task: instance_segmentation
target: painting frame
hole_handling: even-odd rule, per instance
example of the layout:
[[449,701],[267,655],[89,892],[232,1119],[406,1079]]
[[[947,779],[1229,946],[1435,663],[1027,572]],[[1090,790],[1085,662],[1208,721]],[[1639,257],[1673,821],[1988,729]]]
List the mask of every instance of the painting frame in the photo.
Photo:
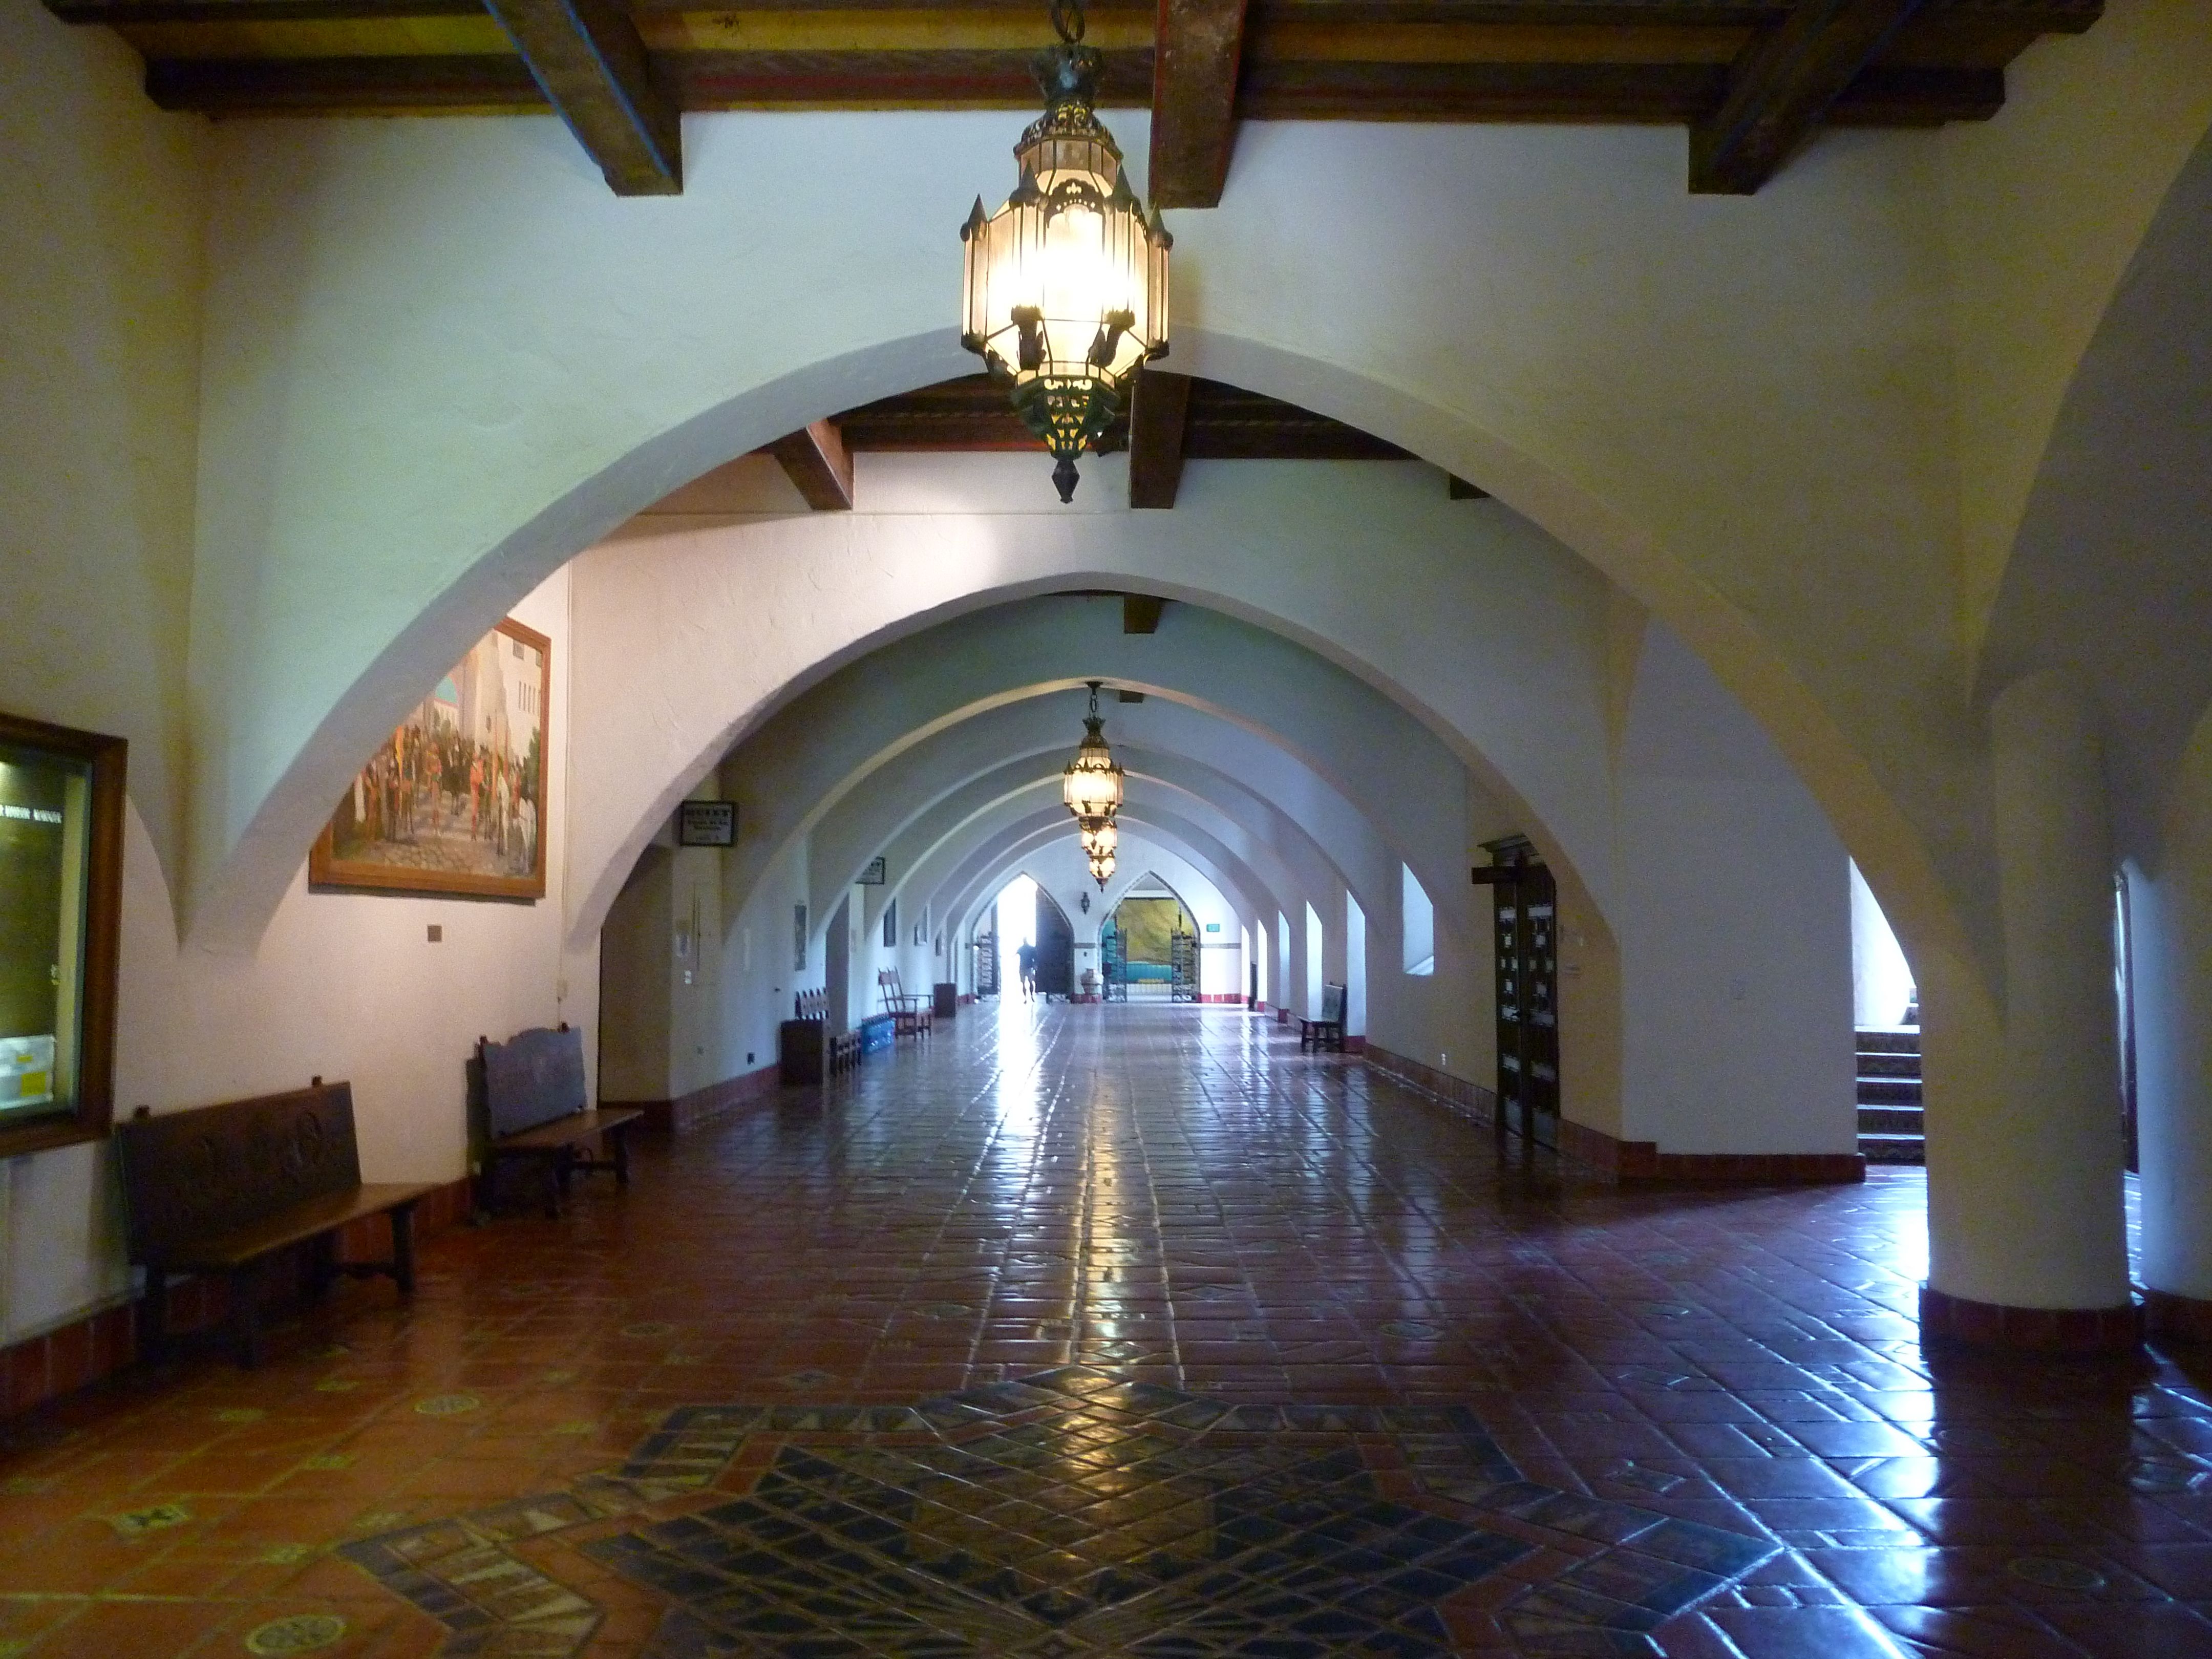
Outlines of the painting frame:
[[[411,712],[359,772],[319,832],[308,856],[310,890],[408,896],[441,896],[534,902],[544,899],[551,799],[548,760],[555,751],[551,726],[552,651],[550,637],[509,617],[497,623]],[[451,842],[464,799],[471,808],[470,842],[481,839],[481,806],[507,770],[534,780],[534,793],[520,787],[510,799],[511,812],[496,816],[504,833],[524,835],[529,854],[527,870],[507,872],[428,867],[357,854],[351,849],[362,838],[348,828],[368,821],[362,807],[365,795],[393,799],[390,775],[395,768],[410,781],[396,793],[410,814],[428,808],[434,834]],[[534,754],[494,756],[493,783],[483,786],[472,763],[457,789],[450,754],[430,782],[408,770],[406,754],[411,745],[419,765],[426,734],[448,747],[457,740],[481,750],[486,748],[459,728],[489,718],[464,706],[468,698],[456,691],[461,721],[444,721],[441,699],[489,647],[497,658],[502,642],[526,667],[536,653]],[[380,843],[398,847],[398,836]]]

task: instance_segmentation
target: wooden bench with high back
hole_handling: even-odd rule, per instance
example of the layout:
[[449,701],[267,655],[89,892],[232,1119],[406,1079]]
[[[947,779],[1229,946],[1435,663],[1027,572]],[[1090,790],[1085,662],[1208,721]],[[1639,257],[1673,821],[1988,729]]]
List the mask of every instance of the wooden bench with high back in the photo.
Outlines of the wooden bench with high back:
[[1345,1022],[1347,992],[1344,984],[1330,983],[1325,985],[1321,1015],[1316,1018],[1300,1018],[1300,1048],[1329,1049],[1342,1052],[1345,1045]]
[[[833,1031],[829,1029],[827,988],[817,988],[798,993],[794,998],[794,1019],[784,1027],[797,1040],[804,1040],[801,1026],[812,1026],[812,1037],[821,1047],[823,1064],[830,1073],[840,1073],[854,1069],[860,1060],[860,1037],[857,1031]],[[784,1075],[785,1082],[819,1082],[823,1080],[818,1067],[812,1075]]]
[[879,969],[878,977],[882,1011],[892,1017],[896,1035],[927,1035],[931,1028],[934,1013],[931,997],[905,992],[896,969]]
[[[349,1083],[324,1084],[319,1077],[307,1089],[155,1116],[143,1108],[115,1133],[124,1178],[130,1261],[145,1268],[141,1352],[157,1358],[167,1342],[167,1279],[175,1273],[221,1273],[228,1278],[230,1316],[242,1365],[255,1366],[262,1355],[258,1306],[269,1260],[295,1245],[312,1246],[311,1290],[319,1296],[337,1273],[388,1273],[404,1295],[413,1289],[412,1213],[415,1205],[435,1187],[419,1183],[364,1183],[361,1178]],[[337,1258],[337,1232],[351,1222],[378,1214],[389,1216],[392,1255],[386,1261],[340,1263]]]
[[[626,1132],[645,1115],[638,1109],[598,1110],[589,1106],[580,1031],[563,1024],[556,1029],[532,1028],[501,1044],[479,1039],[488,1141],[483,1152],[477,1206],[485,1214],[491,1209],[496,1170],[507,1160],[530,1160],[539,1165],[544,1177],[545,1213],[556,1218],[575,1170],[611,1171],[618,1188],[626,1188],[629,1179]],[[605,1155],[592,1157],[585,1149],[597,1140]]]

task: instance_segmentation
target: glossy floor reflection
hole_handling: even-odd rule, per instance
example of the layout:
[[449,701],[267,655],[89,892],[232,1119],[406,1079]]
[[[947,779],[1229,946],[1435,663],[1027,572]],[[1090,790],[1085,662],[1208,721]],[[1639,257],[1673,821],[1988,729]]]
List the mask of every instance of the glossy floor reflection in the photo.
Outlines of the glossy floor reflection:
[[967,1012],[848,1083],[644,1149],[630,1193],[593,1192],[557,1224],[521,1215],[434,1240],[414,1306],[354,1285],[277,1335],[270,1364],[249,1376],[210,1356],[88,1393],[11,1426],[0,1464],[0,1655],[969,1656],[1665,1653],[1671,1655],[2212,1655],[2212,1414],[2199,1378],[2171,1357],[2100,1366],[1926,1358],[1909,1315],[1924,1256],[1920,1173],[1882,1170],[1863,1188],[1625,1194],[1497,1160],[1489,1136],[1350,1060],[1300,1055],[1277,1028],[1231,1010],[1027,1007]]

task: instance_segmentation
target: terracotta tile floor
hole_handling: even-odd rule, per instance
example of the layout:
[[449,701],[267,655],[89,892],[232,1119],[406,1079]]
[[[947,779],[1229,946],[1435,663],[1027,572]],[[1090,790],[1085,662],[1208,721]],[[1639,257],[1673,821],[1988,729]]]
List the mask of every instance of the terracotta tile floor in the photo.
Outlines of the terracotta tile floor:
[[787,1099],[643,1152],[629,1195],[596,1189],[556,1224],[522,1215],[434,1240],[411,1309],[381,1285],[350,1285],[276,1334],[271,1363],[249,1376],[210,1353],[91,1391],[9,1427],[0,1458],[0,1656],[337,1655],[979,1656],[1537,1654],[2212,1656],[2212,1405],[2185,1362],[2043,1364],[1923,1356],[1910,1312],[1924,1252],[1919,1172],[1816,1191],[1618,1193],[1497,1159],[1487,1135],[1354,1063],[1313,1057],[1241,1012],[1156,1007],[971,1010],[831,1095]]

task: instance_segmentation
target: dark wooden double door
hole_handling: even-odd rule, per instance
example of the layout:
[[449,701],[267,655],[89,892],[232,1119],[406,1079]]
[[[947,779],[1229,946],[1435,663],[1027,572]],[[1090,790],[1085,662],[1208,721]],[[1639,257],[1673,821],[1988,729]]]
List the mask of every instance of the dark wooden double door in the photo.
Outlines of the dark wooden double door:
[[1036,989],[1039,996],[1072,998],[1074,992],[1073,965],[1073,929],[1066,915],[1040,884],[1036,890],[1035,928]]
[[1522,1136],[1525,1144],[1557,1148],[1559,1105],[1559,1042],[1558,1013],[1557,905],[1555,880],[1524,838],[1486,844],[1492,857],[1492,866],[1475,871],[1477,879],[1490,886],[1492,896],[1496,983],[1498,1131],[1501,1141],[1509,1133]]

